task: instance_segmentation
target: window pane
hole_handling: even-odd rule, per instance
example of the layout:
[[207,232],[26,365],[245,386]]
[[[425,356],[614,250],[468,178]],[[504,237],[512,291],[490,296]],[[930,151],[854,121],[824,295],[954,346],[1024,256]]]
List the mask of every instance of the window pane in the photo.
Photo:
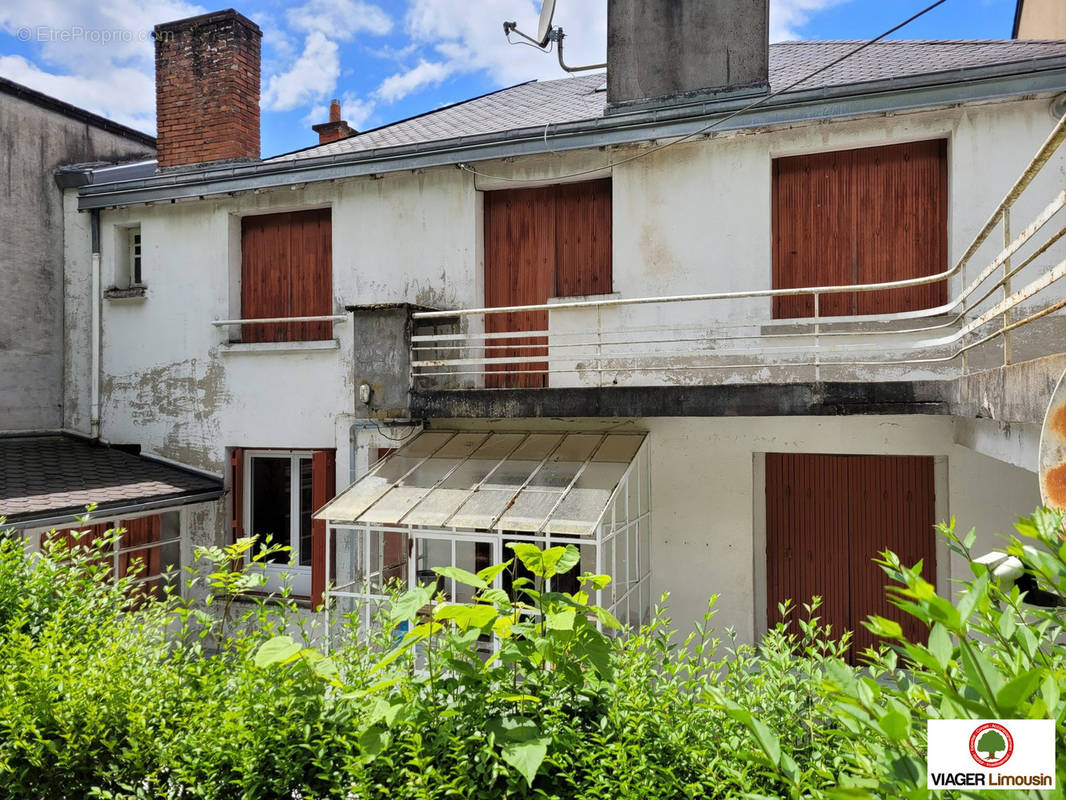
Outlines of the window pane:
[[[272,457],[260,456],[251,458],[251,512],[247,533],[258,536],[257,549],[261,547],[268,535],[274,544],[291,545],[291,459],[287,457]],[[268,559],[275,563],[289,563],[290,552],[272,554]]]
[[299,458],[300,499],[299,514],[299,546],[297,563],[301,566],[311,567],[312,555],[312,516],[313,511],[312,478],[312,458]]

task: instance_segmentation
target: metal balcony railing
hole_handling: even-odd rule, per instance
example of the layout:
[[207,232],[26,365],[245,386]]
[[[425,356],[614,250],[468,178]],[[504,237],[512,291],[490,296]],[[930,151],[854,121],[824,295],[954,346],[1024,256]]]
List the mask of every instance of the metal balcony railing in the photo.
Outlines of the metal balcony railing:
[[[432,390],[488,387],[689,384],[729,382],[774,382],[803,375],[813,379],[885,380],[906,377],[952,377],[972,370],[1066,351],[1066,316],[1055,314],[1066,306],[1066,241],[1066,226],[1060,214],[1066,205],[1066,191],[1061,162],[1044,169],[1066,139],[1066,118],[1059,122],[961,256],[948,270],[924,277],[869,284],[720,292],[671,296],[555,301],[540,305],[416,312],[411,347],[412,386]],[[822,316],[819,305],[826,295],[904,288],[946,280],[950,300],[941,306],[914,311],[853,317]],[[771,297],[811,296],[815,315],[799,319],[771,319]],[[1011,215],[1021,201],[1030,207],[1051,198],[1021,230],[1012,233]],[[459,320],[450,332],[419,333],[419,326],[432,327],[450,318]],[[524,330],[535,311],[548,319],[547,327]],[[1002,231],[1002,246],[993,242],[996,231]],[[956,197],[955,204],[971,199]]]

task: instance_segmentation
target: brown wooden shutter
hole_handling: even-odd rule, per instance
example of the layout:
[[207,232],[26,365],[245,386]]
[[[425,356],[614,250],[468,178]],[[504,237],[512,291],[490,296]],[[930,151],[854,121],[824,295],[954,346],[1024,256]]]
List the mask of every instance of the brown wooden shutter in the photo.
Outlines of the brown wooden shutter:
[[[335,558],[332,558],[327,571],[326,556],[326,542],[327,528],[325,520],[312,520],[311,599],[312,607],[317,608],[321,605],[326,585],[334,570]],[[312,506],[316,512],[335,496],[336,478],[336,451],[332,449],[314,451],[312,455]]]
[[556,246],[555,283],[554,297],[566,297],[605,294],[612,292],[612,212],[611,179],[559,185],[555,188]]
[[[611,218],[611,184],[610,179],[529,189],[486,192],[484,198],[485,274],[485,306],[543,305],[550,298],[612,292]],[[486,387],[531,388],[548,386],[546,361],[487,367]],[[486,332],[547,331],[548,315],[547,311],[487,315]],[[487,357],[547,356],[546,338],[542,337],[488,340]]]
[[[332,310],[331,209],[317,209],[309,211],[251,216],[242,219],[242,250],[241,317],[247,319],[281,317],[330,315]],[[242,340],[246,342],[304,341],[332,338],[332,325],[328,322],[299,323],[272,323],[242,326]]]
[[923,577],[935,584],[936,569],[934,524],[935,520],[933,458],[922,456],[871,456],[768,453],[765,460],[766,502],[767,615],[769,626],[779,622],[778,603],[790,598],[798,608],[817,594],[824,599],[818,616],[837,633],[850,629],[854,634],[850,658],[877,641],[861,624],[872,613],[899,621],[907,635],[917,642],[923,634],[923,624],[889,604],[884,591],[890,581],[874,560],[884,549],[892,549],[907,566],[923,561]]
[[234,543],[244,536],[243,521],[244,505],[243,501],[244,485],[244,448],[230,448],[230,481],[231,521],[231,538]]
[[[947,266],[947,165],[945,140],[928,141],[774,159],[772,173],[773,260],[772,288],[792,288],[884,282],[936,274]],[[934,307],[946,301],[946,282],[874,292],[845,292],[819,297],[820,316],[890,313]],[[806,296],[773,298],[774,318],[808,317],[814,314],[813,298]]]

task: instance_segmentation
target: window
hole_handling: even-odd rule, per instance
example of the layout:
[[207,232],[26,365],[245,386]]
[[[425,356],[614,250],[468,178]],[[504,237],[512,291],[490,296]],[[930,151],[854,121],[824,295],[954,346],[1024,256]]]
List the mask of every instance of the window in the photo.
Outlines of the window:
[[[945,139],[886,146],[781,158],[773,160],[772,208],[773,224],[773,288],[855,285],[894,281],[936,274],[947,269],[947,151]],[[839,316],[892,313],[937,307],[946,301],[946,283],[938,282],[879,291],[823,294],[819,297],[819,316]],[[773,298],[773,318],[814,317],[814,300],[809,294]]]
[[128,229],[127,235],[130,282],[132,286],[137,286],[142,285],[141,242],[141,236],[140,227]]
[[[246,319],[327,316],[333,313],[331,250],[331,213],[328,208],[309,211],[253,216],[242,219],[240,317]],[[332,325],[329,321],[292,323],[282,322],[247,324],[241,327],[241,340],[247,342],[282,342],[323,340],[332,338]]]
[[115,226],[115,256],[113,289],[124,291],[143,288],[144,284],[142,268],[142,240],[141,229],[139,225],[132,226]]
[[234,537],[258,536],[257,548],[263,547],[268,535],[272,543],[289,547],[289,551],[273,554],[265,565],[266,591],[277,592],[287,584],[296,596],[318,598],[325,585],[324,523],[312,520],[312,513],[332,498],[335,485],[335,458],[333,450],[293,450],[239,449],[232,450]]

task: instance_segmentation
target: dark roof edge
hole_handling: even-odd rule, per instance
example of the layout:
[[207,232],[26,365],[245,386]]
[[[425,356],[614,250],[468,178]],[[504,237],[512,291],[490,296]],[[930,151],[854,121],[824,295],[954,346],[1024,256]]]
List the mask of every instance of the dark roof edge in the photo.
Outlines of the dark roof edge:
[[1016,5],[1012,31],[1012,39],[1017,39],[1018,35],[1024,2],[1024,0],[1016,0]]
[[[216,489],[204,490],[191,490],[136,502],[122,501],[98,505],[92,513],[92,518],[96,519],[128,516],[148,511],[160,510],[216,500],[226,493],[221,483]],[[79,517],[85,516],[85,508],[51,510],[47,512],[16,515],[6,518],[3,528],[14,528],[18,529],[68,526],[77,522]]]
[[[464,162],[631,143],[696,134],[716,117],[746,106],[749,98],[608,115],[580,121],[313,158],[275,161],[217,169],[204,169],[140,180],[86,186],[79,191],[79,210],[190,198],[420,168],[455,165]],[[788,92],[736,117],[715,130],[722,131],[905,110],[1066,90],[1066,55],[873,82]]]
[[0,76],[0,91],[27,101],[41,107],[135,141],[155,149],[156,145],[155,137],[103,117]]

